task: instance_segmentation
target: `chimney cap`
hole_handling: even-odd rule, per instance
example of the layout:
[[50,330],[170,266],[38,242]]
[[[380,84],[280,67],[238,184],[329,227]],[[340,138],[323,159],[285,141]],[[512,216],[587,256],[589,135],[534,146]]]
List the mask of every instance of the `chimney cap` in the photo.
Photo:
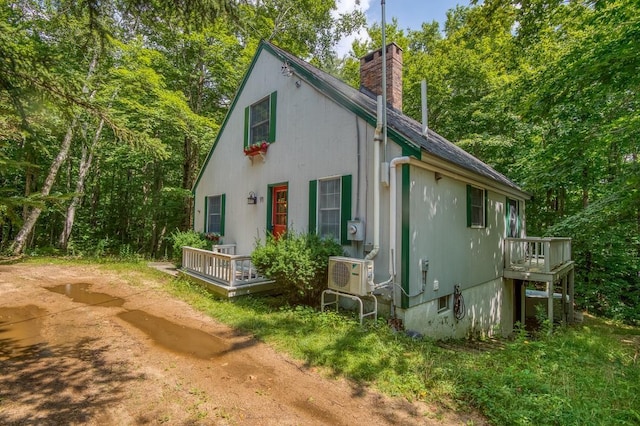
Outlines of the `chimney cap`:
[[[381,47],[377,49],[366,54],[360,58],[363,63],[369,62],[375,58],[376,54],[381,55],[382,49]],[[389,53],[399,53],[403,52],[403,49],[394,42],[391,42],[387,44],[386,48],[386,52]],[[395,51],[391,50],[392,47],[395,47]]]

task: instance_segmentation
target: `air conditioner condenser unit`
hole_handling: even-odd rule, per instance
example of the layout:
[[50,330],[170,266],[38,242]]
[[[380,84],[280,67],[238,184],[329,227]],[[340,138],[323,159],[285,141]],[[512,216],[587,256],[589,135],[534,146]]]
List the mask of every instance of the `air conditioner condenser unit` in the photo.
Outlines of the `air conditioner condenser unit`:
[[374,265],[373,261],[361,259],[342,257],[329,257],[328,284],[329,289],[358,296],[364,296],[369,294],[373,291]]

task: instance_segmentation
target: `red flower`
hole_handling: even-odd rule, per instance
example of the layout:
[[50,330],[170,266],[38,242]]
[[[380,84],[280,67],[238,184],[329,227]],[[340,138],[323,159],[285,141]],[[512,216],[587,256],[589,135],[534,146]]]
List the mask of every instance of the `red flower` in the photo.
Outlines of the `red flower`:
[[251,155],[260,152],[266,153],[267,150],[269,146],[269,143],[265,141],[261,141],[263,142],[258,142],[244,147],[243,151],[244,151],[245,155]]

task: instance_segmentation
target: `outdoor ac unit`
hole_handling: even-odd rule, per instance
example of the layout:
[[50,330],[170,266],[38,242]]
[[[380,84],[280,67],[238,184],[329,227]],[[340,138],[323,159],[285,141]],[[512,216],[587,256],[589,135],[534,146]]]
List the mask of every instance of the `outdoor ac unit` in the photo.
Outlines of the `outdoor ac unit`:
[[359,296],[364,296],[370,294],[373,289],[374,265],[373,261],[353,258],[339,257],[329,257],[328,284],[329,289]]

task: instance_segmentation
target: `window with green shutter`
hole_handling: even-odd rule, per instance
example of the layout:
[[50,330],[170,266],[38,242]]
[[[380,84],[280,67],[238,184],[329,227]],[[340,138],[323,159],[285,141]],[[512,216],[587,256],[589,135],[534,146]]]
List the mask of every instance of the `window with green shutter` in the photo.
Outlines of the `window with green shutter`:
[[276,131],[277,92],[273,92],[268,96],[245,108],[244,139],[244,146],[246,147],[258,143],[266,142],[271,143],[275,142]]
[[215,233],[220,235],[224,235],[225,209],[225,194],[220,194],[222,195],[210,196],[205,197],[205,233]]
[[515,238],[519,237],[520,220],[519,217],[519,204],[518,200],[511,199],[507,197],[506,202],[506,221],[507,237],[511,237]]
[[317,233],[320,237],[327,238],[332,238],[344,244],[349,244],[347,232],[347,223],[351,218],[351,210],[352,178],[350,174],[344,176],[327,178],[310,181],[309,186],[309,233]]

